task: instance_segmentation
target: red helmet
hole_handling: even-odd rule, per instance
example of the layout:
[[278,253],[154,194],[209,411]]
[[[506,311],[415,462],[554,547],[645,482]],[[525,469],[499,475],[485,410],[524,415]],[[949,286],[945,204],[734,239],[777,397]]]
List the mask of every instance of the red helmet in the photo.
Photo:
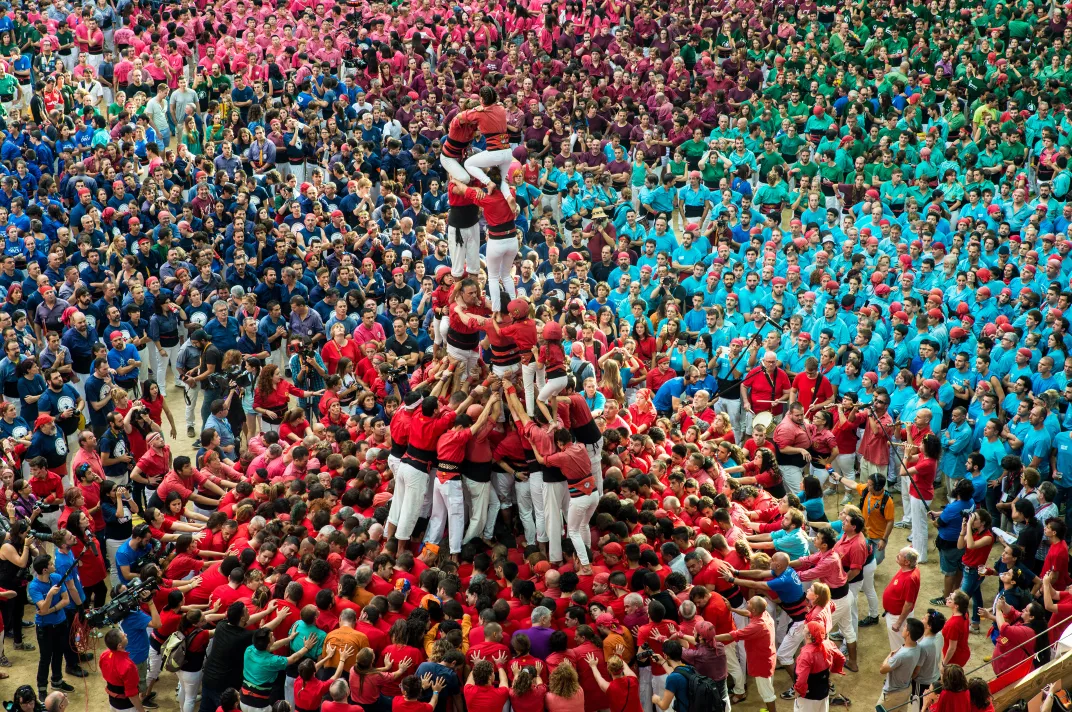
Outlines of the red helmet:
[[442,265],[436,269],[435,274],[435,280],[441,284],[443,280],[447,275],[451,274],[451,268],[445,265]]
[[559,341],[562,339],[563,335],[561,326],[556,322],[551,321],[545,324],[543,328],[542,337],[545,340]]
[[522,299],[513,299],[507,304],[507,309],[510,316],[516,319],[520,319],[529,315],[529,303]]

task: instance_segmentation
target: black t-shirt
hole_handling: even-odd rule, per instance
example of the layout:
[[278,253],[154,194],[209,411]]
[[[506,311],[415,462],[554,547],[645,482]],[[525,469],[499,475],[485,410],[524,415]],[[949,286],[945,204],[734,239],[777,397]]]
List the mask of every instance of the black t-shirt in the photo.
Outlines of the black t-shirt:
[[[221,373],[222,355],[218,348],[210,343],[206,347],[202,353],[200,364],[200,373],[204,373],[210,365],[215,366],[213,373]],[[212,379],[206,379],[201,382],[203,390],[210,390],[210,383]]]
[[400,342],[393,336],[385,342],[385,350],[394,354],[399,357],[405,357],[411,354],[420,352],[415,339],[407,337],[404,341]]
[[243,680],[244,664],[244,652],[252,643],[253,632],[230,624],[226,620],[217,626],[211,650],[205,661],[202,685],[206,688],[221,691],[229,687],[234,687],[236,682]]
[[385,298],[388,298],[393,295],[397,296],[400,300],[404,302],[412,299],[414,295],[414,291],[412,287],[404,283],[402,287],[397,287],[391,281],[386,288],[385,293]]

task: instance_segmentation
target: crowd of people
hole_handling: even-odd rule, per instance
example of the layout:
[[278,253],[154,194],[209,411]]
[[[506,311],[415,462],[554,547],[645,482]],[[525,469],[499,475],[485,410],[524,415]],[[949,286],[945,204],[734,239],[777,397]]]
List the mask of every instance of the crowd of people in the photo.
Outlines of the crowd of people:
[[[1072,190],[1067,9],[1031,4],[668,3],[565,0],[472,5],[427,1],[50,2],[6,5],[0,18],[0,613],[0,681],[15,661],[37,659],[36,682],[15,689],[11,712],[64,712],[74,681],[98,671],[112,711],[156,709],[176,682],[179,712],[423,712],[512,706],[517,712],[724,712],[750,698],[768,711],[824,712],[864,685],[859,629],[883,625],[889,637],[879,701],[886,709],[992,712],[991,695],[1070,647],[1072,499]],[[905,529],[909,546],[888,550],[895,529]],[[919,602],[924,576],[940,594]],[[973,648],[990,664],[969,666]]]

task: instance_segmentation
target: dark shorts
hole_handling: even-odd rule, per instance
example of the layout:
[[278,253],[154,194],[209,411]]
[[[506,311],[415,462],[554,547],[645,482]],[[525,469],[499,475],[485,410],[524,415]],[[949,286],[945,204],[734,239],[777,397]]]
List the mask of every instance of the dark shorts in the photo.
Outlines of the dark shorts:
[[939,551],[940,559],[940,569],[943,575],[951,576],[954,575],[962,570],[962,561],[964,550],[955,547],[953,548],[943,549]]

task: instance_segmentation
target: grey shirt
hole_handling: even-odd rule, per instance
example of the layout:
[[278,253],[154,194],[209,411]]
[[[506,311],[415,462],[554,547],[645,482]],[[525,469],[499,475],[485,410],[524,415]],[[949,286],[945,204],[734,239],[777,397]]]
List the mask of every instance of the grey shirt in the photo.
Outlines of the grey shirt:
[[911,685],[915,668],[919,661],[920,653],[918,645],[910,648],[906,645],[897,650],[892,656],[889,662],[891,668],[886,678],[883,689],[884,693],[896,692],[907,688]]
[[941,674],[939,662],[944,644],[944,639],[941,633],[933,637],[925,636],[918,641],[917,646],[919,653],[919,659],[917,665],[920,670],[914,681],[921,686],[930,685],[937,683]]
[[169,101],[169,108],[171,116],[177,126],[181,128],[186,116],[185,111],[186,106],[193,105],[196,111],[198,104],[198,97],[196,92],[189,88],[185,90],[176,90],[172,92]]

